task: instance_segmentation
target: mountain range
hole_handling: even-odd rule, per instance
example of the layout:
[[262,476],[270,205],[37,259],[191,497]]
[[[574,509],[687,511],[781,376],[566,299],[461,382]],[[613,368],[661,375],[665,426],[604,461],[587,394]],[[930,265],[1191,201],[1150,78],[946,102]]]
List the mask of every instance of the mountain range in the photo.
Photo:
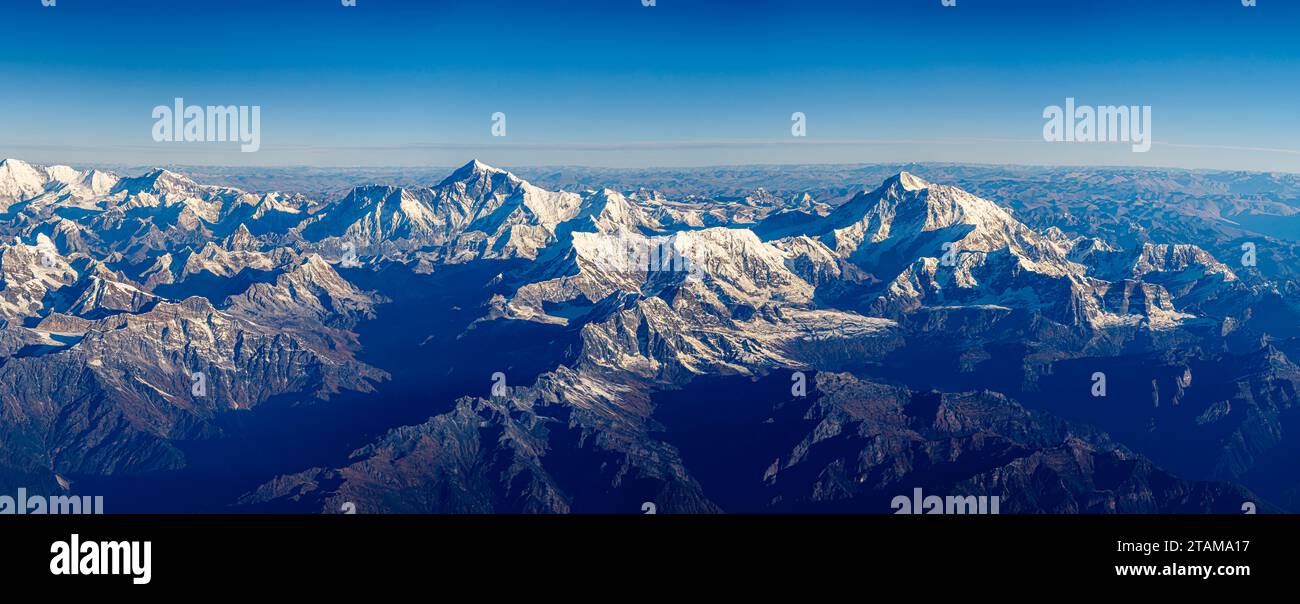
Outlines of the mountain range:
[[[328,199],[294,191],[253,193],[160,169],[136,177],[7,159],[0,167],[0,487],[104,494],[109,511],[218,511],[339,512],[349,502],[363,513],[640,512],[647,501],[663,512],[892,512],[889,501],[916,488],[945,495],[998,496],[1002,513],[1238,513],[1247,501],[1268,512],[1300,507],[1300,474],[1286,461],[1296,446],[1300,304],[1295,242],[1246,227],[1224,216],[1292,216],[1300,207],[1289,185],[1263,176],[1203,195],[1096,174],[1020,173],[982,189],[1016,192],[1004,199],[926,180],[915,166],[825,201],[807,190],[747,189],[742,197],[612,186],[552,190],[474,160],[429,185],[364,184]],[[1116,209],[1133,189],[1160,198]],[[1095,194],[1075,195],[1081,181]]]

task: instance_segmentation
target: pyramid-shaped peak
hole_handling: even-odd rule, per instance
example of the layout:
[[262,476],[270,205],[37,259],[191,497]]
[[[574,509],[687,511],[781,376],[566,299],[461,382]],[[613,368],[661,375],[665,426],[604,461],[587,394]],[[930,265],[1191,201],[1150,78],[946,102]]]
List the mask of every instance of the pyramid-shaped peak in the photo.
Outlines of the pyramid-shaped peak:
[[896,183],[905,190],[914,191],[931,188],[931,184],[923,179],[907,171],[902,171],[886,181],[886,184],[892,184]]
[[232,251],[250,251],[255,250],[258,246],[258,241],[245,224],[240,223],[236,229],[229,235],[225,239],[222,243],[222,247]]
[[491,166],[476,159],[474,159],[456,170],[439,184],[440,186],[456,182],[466,182],[478,180],[485,178],[491,178],[497,175],[505,175],[513,180],[518,180],[514,176],[507,171]]
[[138,177],[121,179],[114,188],[115,191],[124,190],[133,194],[147,191],[158,194],[178,192],[190,192],[199,188],[199,184],[185,176],[166,169],[158,168]]
[[457,174],[476,175],[501,173],[505,173],[505,171],[489,165],[477,159],[473,159],[456,171]]
[[196,185],[197,183],[188,177],[164,168],[159,168],[153,170],[146,174],[141,178],[142,182],[154,186]]

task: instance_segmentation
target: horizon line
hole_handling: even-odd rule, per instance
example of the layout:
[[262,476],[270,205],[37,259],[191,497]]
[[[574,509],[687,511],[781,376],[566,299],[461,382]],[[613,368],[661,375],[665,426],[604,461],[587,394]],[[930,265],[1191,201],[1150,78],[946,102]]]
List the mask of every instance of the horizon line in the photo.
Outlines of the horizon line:
[[144,164],[136,163],[96,162],[48,163],[35,162],[17,157],[0,157],[0,161],[12,159],[35,166],[50,167],[63,165],[74,168],[81,166],[90,169],[125,169],[150,171],[170,168],[248,170],[456,170],[475,161],[503,170],[562,169],[581,169],[623,172],[646,170],[691,171],[756,167],[767,168],[842,167],[881,167],[906,165],[1049,170],[1098,170],[1173,171],[1193,173],[1219,173],[1278,174],[1300,177],[1300,171],[1274,170],[1250,170],[1227,168],[1195,168],[1180,166],[1162,166],[1122,164],[1069,164],[997,163],[949,161],[921,161],[903,160],[879,162],[819,162],[809,163],[767,162],[699,165],[650,165],[638,167],[623,167],[583,164],[519,164],[502,169],[503,164],[494,164],[473,158],[459,165],[437,164],[319,165],[305,164],[235,164],[181,163]]
[[[1010,145],[1049,144],[1041,139],[989,138],[915,139],[816,139],[762,138],[746,139],[721,138],[717,139],[644,141],[613,143],[569,142],[547,143],[519,142],[465,143],[399,143],[384,145],[353,145],[337,146],[264,144],[261,151],[280,155],[331,152],[414,152],[425,151],[464,152],[467,157],[496,152],[656,152],[694,149],[760,149],[776,147],[870,147],[893,146],[923,147],[983,144]],[[612,170],[662,169],[679,170],[753,166],[839,166],[904,164],[931,165],[961,165],[1042,168],[1177,170],[1192,172],[1232,172],[1278,174],[1300,174],[1300,164],[1292,169],[1275,165],[1278,160],[1266,161],[1271,167],[1264,169],[1218,165],[1197,165],[1174,158],[1166,163],[1131,164],[1124,161],[1063,162],[1002,162],[921,160],[841,161],[827,157],[831,161],[748,161],[684,164],[668,161],[646,161],[640,165],[600,163],[596,161],[524,162],[498,162],[493,165],[512,165],[518,168],[582,168]],[[310,163],[306,161],[273,160],[266,163],[206,161],[74,161],[37,162],[41,165],[71,165],[133,167],[164,166],[199,168],[229,168],[274,169],[297,168],[334,169],[410,169],[446,167],[455,163],[398,161],[390,163]],[[73,155],[156,152],[164,150],[160,144],[122,145],[75,145],[8,142],[0,142],[0,147],[14,148],[17,155],[27,155],[24,151],[43,156],[63,152]],[[1266,154],[1271,157],[1300,155],[1300,149],[1161,141],[1152,141],[1153,146],[1171,149],[1189,149]],[[185,151],[206,154],[216,150],[190,146]],[[252,160],[244,153],[233,157]],[[1087,144],[1100,147],[1105,143]]]

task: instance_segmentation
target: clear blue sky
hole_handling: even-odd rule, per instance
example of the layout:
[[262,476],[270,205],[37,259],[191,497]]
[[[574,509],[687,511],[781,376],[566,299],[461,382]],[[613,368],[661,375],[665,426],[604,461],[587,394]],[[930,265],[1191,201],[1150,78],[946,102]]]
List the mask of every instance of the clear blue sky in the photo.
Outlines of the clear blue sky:
[[[679,166],[757,163],[837,163],[897,161],[1150,165],[1300,171],[1300,1],[1262,0],[1252,9],[1238,0],[961,0],[951,9],[934,0],[660,0],[650,9],[637,0],[360,0],[354,9],[333,0],[57,0],[58,7],[43,8],[39,0],[0,0],[0,154],[43,163],[290,165],[457,165],[473,157],[501,165]],[[1083,104],[1152,105],[1155,148],[1136,155],[1124,144],[1043,144],[1043,108],[1071,96]],[[154,143],[151,110],[179,96],[197,104],[262,106],[262,151],[243,154],[231,143]],[[808,115],[808,137],[797,142],[790,135],[790,114],[798,111]],[[506,112],[508,137],[492,138],[490,114]]]

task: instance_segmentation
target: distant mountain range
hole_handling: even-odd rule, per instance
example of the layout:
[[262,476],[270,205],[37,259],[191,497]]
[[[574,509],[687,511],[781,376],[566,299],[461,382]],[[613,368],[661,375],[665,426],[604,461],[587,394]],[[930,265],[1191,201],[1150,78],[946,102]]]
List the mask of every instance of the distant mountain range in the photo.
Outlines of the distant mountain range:
[[[111,511],[234,511],[337,512],[350,502],[361,512],[639,512],[648,501],[660,512],[892,512],[891,498],[913,492],[1000,497],[1002,513],[1239,513],[1247,501],[1268,512],[1300,509],[1300,472],[1289,462],[1299,439],[1300,280],[1298,243],[1258,224],[1284,222],[1300,214],[1300,180],[1288,176],[1099,170],[932,168],[974,183],[974,193],[922,177],[924,165],[881,176],[879,184],[817,198],[845,185],[755,187],[720,168],[709,189],[686,194],[618,183],[551,190],[474,160],[432,185],[360,185],[329,199],[306,192],[249,192],[158,169],[136,177],[3,160],[0,177],[0,487],[103,494]],[[556,172],[550,181],[588,179]]]

